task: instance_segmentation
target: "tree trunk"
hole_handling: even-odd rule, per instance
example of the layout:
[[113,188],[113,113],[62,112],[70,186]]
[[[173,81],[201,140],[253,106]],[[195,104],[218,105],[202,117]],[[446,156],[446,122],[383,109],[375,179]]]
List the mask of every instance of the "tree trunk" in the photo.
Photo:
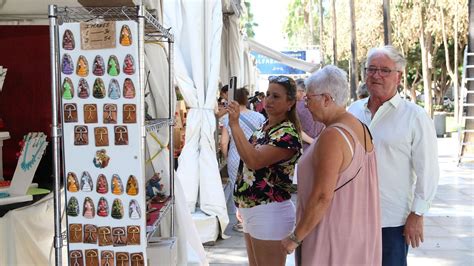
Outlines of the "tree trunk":
[[324,50],[323,46],[324,42],[323,43],[324,33],[324,27],[323,22],[324,18],[323,1],[324,0],[319,0],[319,34],[319,39],[320,59],[320,67],[324,66],[324,60],[325,62],[324,54]]
[[357,52],[356,31],[355,10],[354,7],[354,0],[350,0],[350,8],[351,30],[351,67],[350,65],[351,71],[351,77],[350,81],[351,89],[351,97],[354,101],[357,99],[356,90],[358,85],[357,56]]
[[425,22],[424,18],[425,8],[422,6],[420,9],[420,35],[419,35],[421,51],[422,63],[422,70],[424,93],[424,98],[425,100],[424,107],[430,117],[433,117],[432,106],[431,78],[430,61],[429,55],[431,43],[431,34],[425,34]]
[[333,33],[332,39],[333,41],[333,58],[332,63],[333,65],[337,65],[337,25],[336,21],[337,21],[336,15],[336,11],[335,0],[331,0],[332,11],[332,15]]
[[383,16],[384,36],[384,41],[385,45],[387,45],[391,44],[391,33],[390,14],[390,0],[383,0]]

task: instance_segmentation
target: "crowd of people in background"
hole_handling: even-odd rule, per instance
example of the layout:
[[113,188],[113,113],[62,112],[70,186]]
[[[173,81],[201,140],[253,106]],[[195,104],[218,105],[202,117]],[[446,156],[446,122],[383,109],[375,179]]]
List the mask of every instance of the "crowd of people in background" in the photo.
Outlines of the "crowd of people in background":
[[[336,66],[328,65],[317,71],[308,78],[295,80],[286,76],[270,76],[266,96],[260,92],[249,98],[247,89],[236,90],[236,101],[228,101],[225,85],[221,90],[217,115],[223,122],[222,134],[220,146],[227,159],[229,176],[232,184],[225,193],[229,215],[236,215],[240,223],[233,228],[243,231],[250,265],[284,265],[288,254],[295,252],[296,265],[407,265],[408,246],[416,248],[424,241],[423,216],[428,210],[435,194],[439,176],[436,136],[432,120],[422,108],[401,98],[397,90],[407,61],[394,46],[384,46],[369,50],[365,67],[365,82],[357,90],[358,99],[348,107],[349,89],[346,72]],[[297,207],[291,200],[293,178],[297,179]]]

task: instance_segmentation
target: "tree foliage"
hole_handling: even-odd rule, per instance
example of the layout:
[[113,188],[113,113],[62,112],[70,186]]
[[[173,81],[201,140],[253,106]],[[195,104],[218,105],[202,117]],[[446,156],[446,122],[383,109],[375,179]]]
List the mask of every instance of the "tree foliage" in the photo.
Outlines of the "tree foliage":
[[[426,90],[430,92],[427,95],[435,97],[435,103],[440,103],[449,88],[453,86],[454,75],[459,75],[459,70],[462,63],[463,47],[467,44],[468,20],[467,0],[392,0],[390,4],[390,11],[392,31],[392,44],[400,49],[407,59],[407,65],[403,86],[413,100],[417,90],[422,93]],[[337,29],[337,50],[338,66],[347,68],[351,53],[351,28],[355,26],[357,39],[357,60],[363,65],[369,48],[383,45],[384,40],[383,27],[383,10],[382,1],[362,0],[355,0],[355,8],[356,26],[350,24],[349,1],[337,0],[336,5]],[[305,5],[310,0],[294,0],[290,2],[285,31],[290,39],[299,38],[300,31],[308,33],[309,26],[304,18]],[[332,19],[330,13],[324,11],[324,33],[322,45],[326,56],[325,61],[329,62],[332,55]],[[455,28],[457,28],[459,38],[455,44],[454,36]],[[314,35],[319,44],[319,32],[315,31]],[[454,65],[455,48],[457,52],[457,65]],[[309,38],[303,38],[292,42],[303,42]],[[456,15],[458,20],[458,26],[455,25]],[[324,8],[329,8],[328,4],[323,4]],[[320,11],[314,11],[315,17]],[[442,40],[444,31],[446,40]],[[312,20],[319,24],[319,20]],[[316,4],[318,0],[313,0]],[[317,10],[318,5],[314,5]]]
[[295,0],[289,3],[288,10],[288,15],[284,25],[284,30],[287,35],[289,46],[301,48],[311,47],[315,45],[319,44],[319,12],[316,0]]
[[241,27],[244,31],[246,35],[247,36],[251,38],[255,37],[254,27],[258,27],[258,24],[254,22],[254,16],[251,10],[251,3],[248,1],[244,1],[244,7],[243,12],[240,18]]

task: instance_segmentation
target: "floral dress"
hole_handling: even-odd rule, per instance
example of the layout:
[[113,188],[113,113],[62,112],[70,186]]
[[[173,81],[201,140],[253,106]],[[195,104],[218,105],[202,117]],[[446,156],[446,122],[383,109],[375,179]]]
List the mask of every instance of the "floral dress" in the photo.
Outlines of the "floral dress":
[[260,145],[268,145],[288,149],[293,149],[297,152],[288,160],[284,160],[257,170],[248,169],[243,163],[242,173],[238,173],[234,194],[234,200],[237,207],[244,208],[250,208],[259,205],[275,202],[281,202],[291,198],[292,181],[290,177],[293,176],[295,165],[301,154],[302,146],[300,136],[293,123],[287,120],[276,125],[270,129],[265,131],[264,129],[268,122],[266,121],[262,128],[254,132],[249,141],[253,146]]

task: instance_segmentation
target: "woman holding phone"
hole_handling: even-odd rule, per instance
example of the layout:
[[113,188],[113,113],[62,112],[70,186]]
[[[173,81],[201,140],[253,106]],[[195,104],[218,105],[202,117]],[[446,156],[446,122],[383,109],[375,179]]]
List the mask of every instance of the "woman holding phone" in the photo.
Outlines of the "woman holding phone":
[[242,219],[248,257],[250,265],[284,265],[287,254],[281,246],[280,241],[290,234],[295,224],[295,207],[291,200],[292,181],[290,177],[293,175],[295,164],[301,154],[302,145],[300,135],[300,125],[295,111],[296,97],[296,85],[294,80],[285,76],[271,76],[265,100],[268,117],[260,129],[254,132],[248,140],[239,124],[240,109],[239,104],[231,100],[228,107],[229,119],[229,126],[241,159],[238,170],[234,193],[234,200]]

